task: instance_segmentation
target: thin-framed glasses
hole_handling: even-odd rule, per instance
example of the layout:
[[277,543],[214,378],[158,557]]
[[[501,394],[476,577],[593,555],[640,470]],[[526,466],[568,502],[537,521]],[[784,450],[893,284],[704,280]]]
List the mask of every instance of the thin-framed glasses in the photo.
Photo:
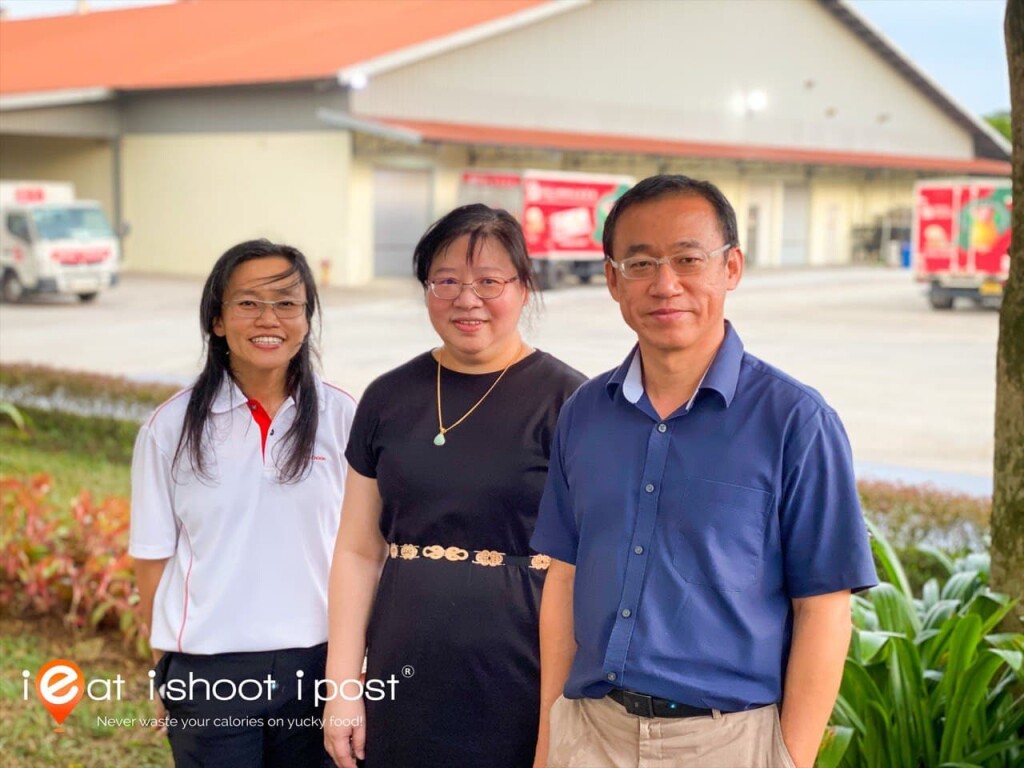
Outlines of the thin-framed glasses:
[[300,316],[304,310],[306,302],[289,299],[270,301],[259,300],[246,298],[222,302],[229,307],[233,315],[238,318],[249,319],[259,318],[266,309],[270,308],[279,319],[292,319]]
[[493,277],[483,277],[468,283],[464,283],[454,278],[443,278],[428,281],[428,286],[435,297],[442,300],[454,300],[458,298],[466,287],[470,287],[476,296],[485,300],[498,298],[504,291],[506,284],[514,282],[520,279],[516,276],[511,278]]
[[710,252],[695,246],[687,246],[664,258],[658,258],[643,255],[631,257],[618,261],[608,256],[608,260],[626,279],[633,280],[653,279],[657,274],[661,264],[667,264],[674,273],[681,277],[692,277],[703,273],[713,257],[733,247],[731,243],[728,243]]

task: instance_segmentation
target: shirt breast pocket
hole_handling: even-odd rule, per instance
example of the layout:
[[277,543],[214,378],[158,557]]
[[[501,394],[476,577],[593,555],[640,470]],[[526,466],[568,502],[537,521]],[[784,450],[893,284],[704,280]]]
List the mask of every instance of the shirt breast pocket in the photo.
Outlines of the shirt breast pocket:
[[696,479],[687,483],[678,516],[673,523],[670,540],[671,555],[674,566],[683,579],[692,584],[711,587],[724,591],[741,591],[751,586],[763,572],[766,527],[772,499],[771,493],[725,483]]

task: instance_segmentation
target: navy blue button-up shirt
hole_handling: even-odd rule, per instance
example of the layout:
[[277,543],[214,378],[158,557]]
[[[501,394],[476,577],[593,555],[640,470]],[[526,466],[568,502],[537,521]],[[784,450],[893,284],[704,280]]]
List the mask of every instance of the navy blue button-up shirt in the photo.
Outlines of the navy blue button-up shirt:
[[691,402],[662,421],[642,389],[640,351],[636,348],[619,368],[586,382],[563,407],[553,440],[549,474],[531,547],[575,566],[574,627],[578,650],[564,691],[568,698],[601,697],[615,686],[692,705],[734,711],[780,702],[792,630],[791,599],[872,586],[877,580],[857,494],[848,439],[838,417],[817,392],[744,351],[740,338],[727,322],[724,340]]

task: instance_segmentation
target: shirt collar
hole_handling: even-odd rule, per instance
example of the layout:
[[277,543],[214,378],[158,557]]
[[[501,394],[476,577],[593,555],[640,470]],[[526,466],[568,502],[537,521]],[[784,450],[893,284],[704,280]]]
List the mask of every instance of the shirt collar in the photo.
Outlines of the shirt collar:
[[[211,405],[211,413],[225,413],[242,405],[247,404],[248,400],[235,381],[229,376],[225,375],[220,387]],[[313,376],[317,395],[318,411],[323,411],[326,403],[324,386],[320,376]],[[294,403],[293,398],[289,396],[282,404],[282,408],[290,404]]]
[[[699,392],[704,389],[714,390],[721,395],[727,407],[731,404],[736,390],[744,349],[742,342],[729,321],[725,321],[725,336],[711,364],[700,381],[693,397],[686,406],[688,410]],[[636,404],[643,394],[641,354],[637,343],[622,363],[612,374],[606,386],[609,396],[613,396],[616,388],[620,388],[623,396],[629,403]]]

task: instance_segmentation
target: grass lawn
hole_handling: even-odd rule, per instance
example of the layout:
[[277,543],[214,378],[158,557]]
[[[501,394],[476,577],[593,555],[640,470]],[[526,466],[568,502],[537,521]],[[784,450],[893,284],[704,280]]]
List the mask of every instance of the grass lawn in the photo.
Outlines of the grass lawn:
[[73,448],[61,451],[39,445],[38,441],[24,438],[13,428],[3,424],[0,428],[0,474],[14,476],[31,476],[43,472],[51,476],[54,486],[50,496],[55,505],[64,507],[84,488],[89,489],[97,500],[110,496],[128,497],[130,493],[130,464],[99,459],[94,455]]
[[[97,768],[164,767],[173,765],[166,738],[139,724],[139,718],[153,718],[153,709],[148,697],[148,664],[123,647],[120,636],[115,633],[97,634],[76,632],[67,628],[57,619],[44,618],[31,620],[0,619],[0,736],[0,754],[5,768],[37,768],[41,766]],[[63,723],[63,733],[54,733],[56,724],[37,698],[34,688],[35,676],[42,664],[54,658],[68,658],[78,664],[87,680],[113,679],[119,674],[125,682],[121,701],[93,701],[86,695]],[[23,694],[23,669],[30,672],[28,701]],[[134,724],[102,724],[101,718],[129,721],[134,718]],[[94,683],[93,692],[100,699],[104,686]]]

